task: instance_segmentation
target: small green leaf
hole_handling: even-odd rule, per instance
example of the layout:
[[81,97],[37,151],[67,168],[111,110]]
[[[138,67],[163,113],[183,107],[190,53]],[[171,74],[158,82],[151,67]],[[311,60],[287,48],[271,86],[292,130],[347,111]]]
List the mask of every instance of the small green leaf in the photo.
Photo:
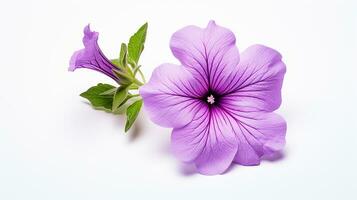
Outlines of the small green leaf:
[[128,55],[131,60],[132,61],[136,63],[134,64],[138,64],[138,61],[142,52],[144,48],[144,45],[146,38],[148,24],[146,22],[145,24],[141,26],[137,32],[132,36],[131,37],[128,44]]
[[98,109],[102,109],[110,111],[112,108],[113,95],[107,94],[109,95],[104,94],[103,96],[103,93],[106,93],[116,87],[113,86],[108,84],[104,84],[100,83],[99,84],[90,88],[85,92],[81,93],[80,96],[89,100],[93,107]]
[[100,94],[101,95],[114,95],[117,89],[117,88],[114,87],[114,88],[108,90]]
[[127,73],[120,70],[114,70],[116,69],[112,70],[115,75],[117,76],[119,80],[119,84],[122,85],[129,85],[131,84],[133,80],[132,80],[133,78],[128,74]]
[[127,64],[127,47],[125,43],[122,43],[121,46],[120,54],[119,59],[119,61],[122,66],[126,66]]
[[131,127],[135,121],[140,111],[141,107],[143,103],[143,101],[141,99],[136,101],[128,107],[126,113],[127,119],[125,127],[125,132],[127,132]]
[[128,88],[130,90],[137,90],[140,88],[136,85],[132,84],[133,85],[129,85]]
[[127,97],[128,93],[128,88],[130,87],[124,86],[120,86],[116,91],[113,98],[112,109],[113,112],[118,108],[125,99]]
[[114,66],[118,69],[116,70],[125,71],[131,74],[131,72],[132,71],[128,70],[127,64],[128,63],[124,64],[119,60],[121,59],[114,59],[110,60],[113,65],[116,65]]
[[141,65],[138,66],[133,69],[133,73],[135,76],[138,71],[139,69],[140,71]]
[[128,94],[126,98],[124,100],[118,107],[115,111],[112,111],[112,113],[117,114],[125,114],[128,106],[129,106],[140,97],[139,96],[138,94],[134,95],[129,93],[131,92],[128,92]]
[[120,60],[118,59],[114,59],[110,60],[116,67],[120,69],[121,68],[120,64]]

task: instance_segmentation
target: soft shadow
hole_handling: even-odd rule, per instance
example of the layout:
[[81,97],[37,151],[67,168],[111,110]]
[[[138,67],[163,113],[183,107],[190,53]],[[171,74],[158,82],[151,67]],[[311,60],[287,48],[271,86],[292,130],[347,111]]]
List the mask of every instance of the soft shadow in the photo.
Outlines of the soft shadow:
[[[200,175],[197,171],[197,169],[194,164],[185,163],[181,163],[180,166],[180,172],[183,176],[187,176],[187,177],[195,175]],[[220,175],[224,175],[228,173],[229,173],[237,167],[238,167],[238,165],[234,163],[232,163],[225,172],[224,172]]]
[[276,162],[282,160],[286,157],[286,152],[282,151],[278,151],[278,152],[273,153],[269,155],[265,155],[262,157],[262,161],[263,160],[271,162]]
[[[139,115],[132,126],[128,132],[130,142],[136,141],[138,138],[142,136],[143,132],[143,118],[140,113]],[[123,130],[124,127],[122,126],[125,126],[125,118],[123,114],[125,113],[125,111],[121,112],[118,112],[114,113],[104,108],[96,108],[92,106],[89,102],[85,101],[83,101],[83,103],[92,107],[92,108],[96,110],[103,111],[110,114],[115,116],[117,119],[119,115],[124,117],[119,117],[120,123],[118,123]]]
[[196,168],[194,164],[185,163],[181,163],[180,166],[180,173],[184,176],[192,176],[196,174],[197,174],[197,172]]
[[229,173],[237,167],[238,167],[238,164],[232,162],[230,166],[228,167],[226,171],[221,174],[221,175],[225,175],[225,174]]
[[167,155],[171,155],[172,157],[173,153],[171,147],[171,146],[170,142],[166,142],[168,143],[163,144],[160,149],[162,153],[163,153]]
[[[282,151],[279,151],[268,155],[264,155],[261,159],[263,161],[273,162],[277,162],[283,160],[286,156],[286,152]],[[224,173],[221,174],[223,175],[229,173],[233,170],[238,167],[239,167],[243,166],[233,162]],[[249,166],[245,166],[247,167],[251,167],[258,166],[260,165],[253,165]]]
[[136,120],[133,125],[129,131],[129,141],[132,142],[136,141],[138,138],[142,136],[143,132],[143,119],[139,116]]

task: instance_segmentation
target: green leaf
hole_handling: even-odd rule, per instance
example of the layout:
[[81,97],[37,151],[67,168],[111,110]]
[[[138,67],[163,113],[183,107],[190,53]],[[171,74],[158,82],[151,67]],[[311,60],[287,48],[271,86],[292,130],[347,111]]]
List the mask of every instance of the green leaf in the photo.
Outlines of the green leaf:
[[139,97],[140,99],[139,95],[133,95],[129,93],[131,92],[128,92],[128,94],[124,101],[123,101],[115,111],[112,111],[113,114],[124,114],[124,116],[129,105],[130,106],[134,101],[138,100]]
[[117,88],[114,87],[114,88],[108,90],[100,94],[101,95],[114,95],[117,89]]
[[127,47],[125,43],[122,43],[121,46],[120,54],[119,59],[119,61],[122,66],[126,66],[127,64]]
[[129,85],[133,82],[133,78],[126,72],[120,70],[116,70],[114,69],[112,70],[116,77],[118,77],[119,81],[119,84],[122,85]]
[[135,121],[139,113],[143,103],[143,102],[141,99],[136,101],[128,107],[126,113],[127,119],[125,127],[125,132],[127,132],[131,127]]
[[110,60],[116,67],[120,69],[121,68],[120,65],[120,59],[113,59],[111,60]]
[[141,65],[138,66],[133,69],[133,73],[135,76],[138,71],[139,69],[140,71]]
[[93,107],[99,109],[103,109],[109,111],[112,109],[113,95],[107,94],[105,93],[116,87],[113,86],[108,84],[104,84],[100,83],[99,84],[90,88],[85,92],[81,93],[80,96],[89,100]]
[[147,29],[148,25],[146,22],[145,24],[141,26],[137,32],[132,36],[131,37],[128,44],[128,55],[131,60],[137,64],[141,54],[144,48],[144,42],[145,44]]
[[129,87],[125,86],[120,86],[116,91],[113,98],[112,109],[113,112],[117,109],[126,98],[128,94],[128,91]]

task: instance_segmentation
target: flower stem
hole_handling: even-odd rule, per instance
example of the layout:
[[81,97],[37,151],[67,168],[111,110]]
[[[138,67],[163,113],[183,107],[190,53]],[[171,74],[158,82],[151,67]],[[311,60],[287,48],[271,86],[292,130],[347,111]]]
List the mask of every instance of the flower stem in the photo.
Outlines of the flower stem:
[[139,87],[143,85],[145,84],[143,83],[135,78],[134,77],[133,82]]
[[130,98],[135,97],[137,97],[141,95],[139,94],[132,94],[134,95],[129,95]]
[[129,94],[121,104],[120,106],[125,104],[129,99],[140,96],[140,94],[132,94],[134,95]]
[[145,79],[144,75],[140,69],[138,69],[138,71],[141,77],[144,84],[146,83],[146,79]]

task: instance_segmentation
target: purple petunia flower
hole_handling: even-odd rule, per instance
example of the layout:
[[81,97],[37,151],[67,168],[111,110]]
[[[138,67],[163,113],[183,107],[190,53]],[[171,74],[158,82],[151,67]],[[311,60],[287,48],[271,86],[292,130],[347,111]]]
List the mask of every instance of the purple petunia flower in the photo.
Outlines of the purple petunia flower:
[[85,48],[77,51],[71,56],[69,71],[73,71],[79,68],[85,68],[94,70],[102,73],[110,77],[117,82],[120,80],[113,74],[113,69],[117,69],[105,56],[101,50],[98,45],[98,37],[99,33],[91,30],[89,24],[84,28],[84,32],[83,43]]
[[233,161],[242,165],[258,165],[262,157],[269,155],[282,149],[285,143],[286,123],[283,118],[273,112],[281,105],[281,90],[283,79],[286,69],[285,65],[281,60],[281,55],[273,49],[260,45],[252,45],[240,55],[235,44],[235,35],[229,30],[217,25],[212,20],[205,29],[194,26],[187,26],[173,34],[170,45],[173,54],[181,63],[181,65],[163,64],[155,69],[149,82],[140,88],[140,93],[144,101],[145,108],[153,122],[165,127],[172,127],[172,148],[175,155],[182,161],[194,163],[200,173],[210,175],[224,173]]

